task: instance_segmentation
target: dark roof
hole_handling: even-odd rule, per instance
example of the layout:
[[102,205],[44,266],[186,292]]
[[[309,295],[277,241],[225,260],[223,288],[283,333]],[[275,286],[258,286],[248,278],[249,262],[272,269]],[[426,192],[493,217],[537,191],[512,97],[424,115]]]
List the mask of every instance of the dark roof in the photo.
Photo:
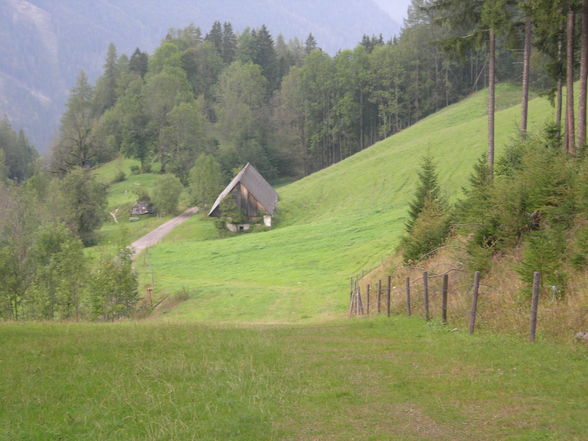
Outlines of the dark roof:
[[219,206],[222,201],[235,187],[239,183],[245,186],[248,190],[270,215],[273,215],[278,199],[278,194],[273,188],[251,164],[247,163],[220,194],[212,206],[208,214],[209,217]]

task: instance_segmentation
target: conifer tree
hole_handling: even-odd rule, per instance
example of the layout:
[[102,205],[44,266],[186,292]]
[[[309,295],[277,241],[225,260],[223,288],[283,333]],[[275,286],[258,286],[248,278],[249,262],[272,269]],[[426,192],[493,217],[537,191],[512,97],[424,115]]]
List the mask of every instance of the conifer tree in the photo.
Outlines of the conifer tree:
[[230,64],[235,60],[237,48],[237,39],[233,31],[232,26],[230,22],[225,22],[223,25],[222,46],[222,50],[221,53],[223,61],[226,65]]
[[143,77],[144,77],[148,70],[148,54],[141,51],[138,47],[130,58],[129,67],[129,71],[133,72]]
[[113,107],[117,99],[116,92],[118,73],[117,53],[115,45],[111,43],[108,48],[106,59],[104,66],[104,72],[101,78],[98,80],[94,97],[96,114],[100,115],[110,108]]
[[278,69],[277,57],[272,37],[266,26],[264,25],[254,34],[253,53],[253,62],[262,67],[262,73],[267,80],[270,91],[273,90],[279,86]]
[[65,114],[62,118],[60,129],[60,137],[52,153],[51,164],[54,171],[63,174],[75,167],[87,168],[94,164],[96,157],[95,145],[92,135],[92,129],[94,122],[93,102],[94,88],[89,84],[87,76],[84,71],[80,71],[76,86],[72,89]]
[[438,183],[438,177],[435,164],[431,156],[427,155],[422,159],[420,171],[418,173],[419,180],[414,199],[409,205],[409,219],[406,225],[406,231],[410,233],[417,219],[424,208],[427,201],[431,201],[439,205],[443,206],[444,202],[441,195]]
[[214,46],[219,54],[223,54],[223,29],[221,24],[219,21],[215,21],[212,26],[211,30],[205,37],[205,41],[211,42]]
[[308,56],[311,52],[318,48],[317,42],[315,38],[312,33],[310,33],[307,38],[305,42],[305,52]]

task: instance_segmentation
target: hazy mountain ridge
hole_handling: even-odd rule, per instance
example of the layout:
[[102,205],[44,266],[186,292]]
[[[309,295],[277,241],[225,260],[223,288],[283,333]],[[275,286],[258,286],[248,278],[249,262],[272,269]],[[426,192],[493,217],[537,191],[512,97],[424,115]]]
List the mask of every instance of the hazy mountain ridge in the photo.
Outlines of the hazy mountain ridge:
[[156,0],[98,0],[91,2],[79,2],[72,0],[0,0],[0,36],[4,43],[0,49],[0,114],[6,114],[17,128],[24,128],[34,144],[42,151],[46,150],[55,132],[68,92],[81,68],[86,71],[93,82],[100,73],[108,43],[114,42],[120,52],[129,54],[137,47],[152,52],[170,27],[183,27],[193,23],[207,32],[214,20],[230,21],[238,32],[248,26],[256,27],[266,24],[275,37],[281,32],[287,39],[296,37],[303,39],[312,31],[321,47],[331,53],[355,46],[363,34],[383,34],[387,39],[399,31],[399,25],[380,9],[373,0],[354,0],[324,1],[302,0],[294,2],[283,0],[227,0],[220,3],[213,0],[173,0],[162,3]]

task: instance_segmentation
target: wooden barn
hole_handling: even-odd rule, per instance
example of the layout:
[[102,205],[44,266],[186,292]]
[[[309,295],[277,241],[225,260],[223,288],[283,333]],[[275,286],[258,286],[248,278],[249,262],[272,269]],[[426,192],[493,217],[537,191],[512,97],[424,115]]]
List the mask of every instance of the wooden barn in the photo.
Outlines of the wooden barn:
[[222,217],[221,204],[224,199],[228,197],[233,197],[244,221],[238,224],[227,223],[227,228],[232,231],[245,231],[249,229],[251,224],[260,222],[262,220],[266,226],[271,227],[271,222],[278,200],[278,194],[273,188],[251,164],[247,163],[219,195],[209,211],[208,216],[215,217]]

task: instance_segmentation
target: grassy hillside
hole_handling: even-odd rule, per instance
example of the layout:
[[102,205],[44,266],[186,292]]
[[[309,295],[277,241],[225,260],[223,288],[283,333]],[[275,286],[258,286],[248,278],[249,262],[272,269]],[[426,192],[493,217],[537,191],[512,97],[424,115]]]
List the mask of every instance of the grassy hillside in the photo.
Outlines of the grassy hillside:
[[[183,225],[162,244],[149,251],[139,263],[144,281],[155,277],[157,294],[170,294],[182,290],[190,294],[189,299],[168,314],[175,319],[193,319],[205,321],[231,321],[260,322],[312,320],[339,317],[346,310],[348,278],[354,273],[377,265],[383,257],[392,253],[403,230],[407,203],[412,196],[421,157],[429,151],[439,165],[440,181],[451,201],[457,197],[478,157],[486,151],[487,118],[485,114],[487,95],[484,91],[427,118],[402,132],[342,162],[280,189],[279,217],[277,227],[270,231],[215,240],[216,233],[211,222],[196,218]],[[498,152],[516,134],[520,110],[518,89],[503,84],[498,90],[498,104],[496,142]],[[534,99],[530,104],[531,127],[540,125],[551,118],[551,108],[545,99]]]
[[432,324],[425,326],[421,320],[396,317],[391,319],[349,320],[316,326],[204,327],[193,324],[168,324],[163,322],[102,324],[0,324],[0,398],[0,439],[15,441],[142,440],[198,441],[229,440],[337,440],[540,441],[586,441],[588,432],[585,422],[588,392],[586,350],[540,344],[532,345],[487,335],[469,336]]
[[[157,179],[161,175],[157,173],[159,165],[153,164],[154,173],[133,174],[130,168],[134,166],[139,166],[138,160],[119,158],[97,168],[94,172],[97,180],[108,186],[108,211],[112,212],[118,209],[117,216],[118,223],[114,222],[110,215],[100,230],[98,236],[98,246],[87,249],[88,254],[97,255],[106,247],[117,246],[122,243],[130,243],[148,233],[174,216],[140,216],[138,221],[129,221],[130,210],[137,200],[137,193],[143,191],[150,193]],[[188,203],[188,194],[183,192],[180,202],[180,209],[186,208]],[[124,173],[125,179],[116,183],[116,178],[120,173]]]

